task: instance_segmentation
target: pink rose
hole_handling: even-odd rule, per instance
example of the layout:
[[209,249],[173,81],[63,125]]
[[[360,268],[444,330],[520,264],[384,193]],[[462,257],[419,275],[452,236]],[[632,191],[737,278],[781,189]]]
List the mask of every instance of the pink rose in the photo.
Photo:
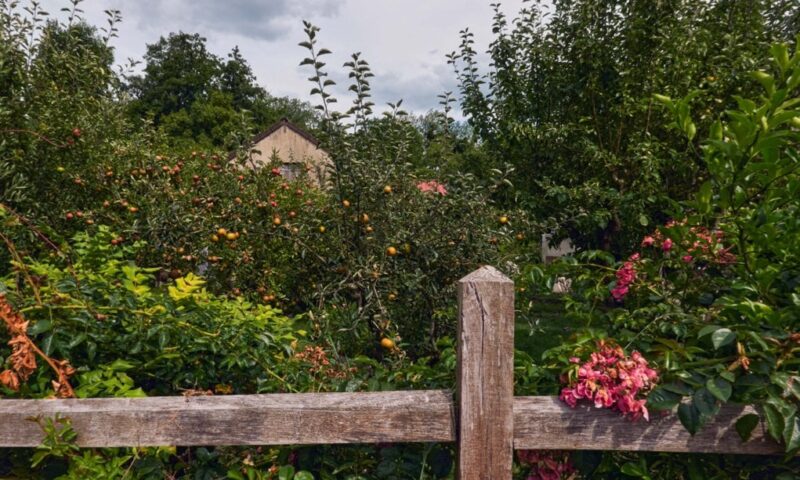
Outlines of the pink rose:
[[671,239],[670,238],[666,238],[668,239],[665,239],[662,245],[662,250],[666,252],[671,250],[673,243]]

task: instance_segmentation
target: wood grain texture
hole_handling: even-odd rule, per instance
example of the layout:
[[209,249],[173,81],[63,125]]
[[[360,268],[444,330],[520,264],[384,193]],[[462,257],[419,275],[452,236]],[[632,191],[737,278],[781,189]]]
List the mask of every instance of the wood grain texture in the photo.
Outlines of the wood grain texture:
[[452,393],[445,391],[396,391],[398,392],[286,394],[215,396],[45,400],[0,400],[0,447],[27,447],[39,445],[44,433],[31,417],[53,417],[58,413],[70,419],[77,434],[77,445],[88,447],[187,445],[255,445],[405,442],[442,442],[455,441]]
[[516,397],[514,404],[514,449],[590,450],[605,450],[749,454],[783,454],[783,448],[769,437],[764,424],[757,426],[748,442],[743,443],[735,429],[735,422],[740,416],[756,412],[752,407],[724,406],[716,417],[693,437],[684,429],[675,413],[664,416],[655,414],[650,422],[641,421],[635,422],[622,418],[617,412],[593,408],[589,406],[572,409],[555,397]]
[[512,281],[493,267],[483,267],[459,281],[458,296],[459,317],[457,338],[458,342],[457,392],[458,412],[458,450],[457,479],[462,480],[498,480],[511,478],[513,455],[513,363],[514,341],[514,286]]

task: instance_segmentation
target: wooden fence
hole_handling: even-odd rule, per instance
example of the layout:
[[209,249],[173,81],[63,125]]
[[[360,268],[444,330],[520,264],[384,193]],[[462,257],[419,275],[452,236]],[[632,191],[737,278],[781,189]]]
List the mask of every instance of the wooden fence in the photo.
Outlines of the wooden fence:
[[513,449],[608,450],[753,454],[782,454],[781,446],[769,439],[763,422],[756,428],[750,441],[742,443],[734,429],[736,418],[754,411],[749,407],[727,406],[693,438],[687,433],[674,415],[658,417],[649,422],[631,422],[610,411],[583,407],[571,409],[554,397],[513,397],[514,282],[492,267],[483,267],[459,281],[458,300],[459,312],[457,386],[455,394],[444,390],[361,393],[330,393],[47,400],[0,400],[0,447],[29,447],[39,445],[44,434],[33,418],[68,416],[77,435],[77,445],[88,447],[224,445],[341,444],[400,442],[458,442],[457,479],[511,479]]

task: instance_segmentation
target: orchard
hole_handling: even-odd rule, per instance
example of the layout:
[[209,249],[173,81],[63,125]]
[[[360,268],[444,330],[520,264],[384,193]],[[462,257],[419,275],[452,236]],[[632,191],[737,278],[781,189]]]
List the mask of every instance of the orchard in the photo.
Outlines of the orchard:
[[[305,21],[300,66],[309,77],[314,104],[267,94],[236,47],[225,60],[211,53],[200,35],[174,33],[149,46],[140,74],[117,74],[113,65],[120,13],[109,9],[107,26],[96,28],[81,18],[81,1],[70,2],[62,20],[50,19],[39,5],[0,1],[0,399],[25,399],[453,389],[456,382],[456,289],[458,280],[483,265],[494,265],[514,280],[516,288],[515,394],[558,396],[565,406],[612,410],[636,428],[663,416],[675,416],[691,435],[703,430],[726,404],[754,406],[758,414],[742,417],[727,434],[747,442],[761,424],[785,457],[543,450],[515,452],[514,479],[799,478],[800,421],[800,54],[796,7],[790,2],[671,2],[556,2],[549,21],[546,7],[526,3],[513,22],[496,6],[487,66],[471,31],[462,31],[460,49],[446,57],[460,91],[440,95],[442,110],[415,117],[398,101],[374,114],[370,65],[357,53],[343,62],[344,76],[330,70],[337,55],[322,46],[319,28]],[[383,444],[354,446],[78,448],[68,419],[41,422],[45,441],[38,448],[0,448],[0,478],[407,479],[456,478],[452,444]],[[306,170],[288,178],[277,155],[257,166],[251,138],[284,115],[311,131],[332,160],[322,186]],[[570,239],[576,252],[543,264],[541,238]],[[335,95],[347,88],[354,98],[341,108]],[[341,90],[331,77],[350,79]],[[464,120],[452,113],[457,101]]]

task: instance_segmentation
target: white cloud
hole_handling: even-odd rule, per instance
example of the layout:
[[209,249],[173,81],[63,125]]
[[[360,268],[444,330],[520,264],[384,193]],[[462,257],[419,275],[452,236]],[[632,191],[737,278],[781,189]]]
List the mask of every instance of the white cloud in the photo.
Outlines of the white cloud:
[[[360,51],[376,75],[373,81],[374,102],[379,107],[402,98],[407,109],[420,113],[437,106],[437,95],[446,90],[455,90],[455,78],[443,55],[458,47],[460,30],[467,26],[475,34],[478,50],[484,50],[491,38],[492,0],[86,0],[81,5],[88,21],[96,25],[105,25],[103,10],[111,8],[120,9],[123,19],[118,37],[114,42],[118,63],[123,64],[127,58],[141,59],[147,45],[172,32],[181,31],[200,34],[208,39],[208,50],[223,57],[237,44],[252,66],[260,84],[273,94],[291,96],[312,101],[308,94],[311,86],[307,79],[310,71],[298,65],[306,52],[296,44],[304,40],[302,20],[306,18],[322,28],[319,43],[335,52],[327,58],[331,77],[337,81],[340,106],[346,109],[351,99],[344,94],[347,84],[346,72],[342,65],[353,52]],[[69,4],[67,0],[43,0],[44,7],[52,13]],[[512,16],[520,9],[523,0],[504,2],[503,10]]]

